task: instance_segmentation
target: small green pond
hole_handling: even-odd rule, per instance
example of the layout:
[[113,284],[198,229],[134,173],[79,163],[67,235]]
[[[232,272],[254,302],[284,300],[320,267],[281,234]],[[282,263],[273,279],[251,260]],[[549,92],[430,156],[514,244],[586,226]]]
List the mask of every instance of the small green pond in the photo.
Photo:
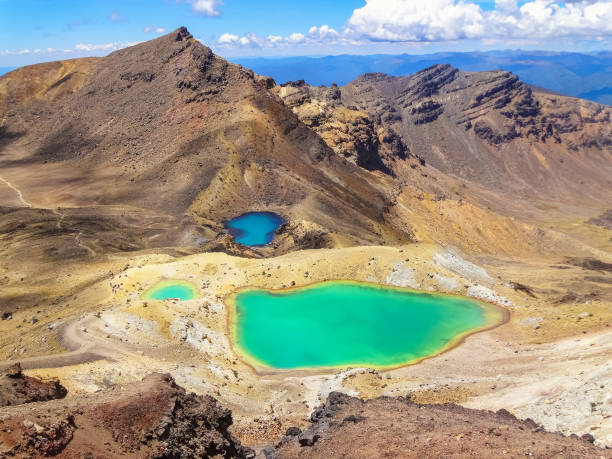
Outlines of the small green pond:
[[306,369],[351,366],[367,366],[381,368],[399,366],[436,354],[460,342],[466,335],[502,322],[505,316],[501,309],[463,297],[418,292],[407,289],[347,281],[332,281],[301,288],[275,291],[256,289],[242,290],[230,296],[230,331],[235,351],[255,366],[279,369]]
[[164,280],[154,286],[145,293],[143,297],[146,299],[158,300],[177,299],[182,301],[194,299],[198,297],[198,292],[195,286],[194,286],[188,282],[179,280]]

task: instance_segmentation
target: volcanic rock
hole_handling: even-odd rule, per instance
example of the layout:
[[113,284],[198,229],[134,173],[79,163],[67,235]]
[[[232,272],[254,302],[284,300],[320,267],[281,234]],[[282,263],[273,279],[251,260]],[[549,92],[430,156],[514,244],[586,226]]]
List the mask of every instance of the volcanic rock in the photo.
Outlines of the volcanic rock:
[[0,406],[4,406],[19,405],[34,402],[46,401],[56,399],[63,399],[67,394],[67,390],[57,381],[43,381],[39,379],[27,376],[23,374],[19,363],[16,363],[0,374]]
[[502,454],[512,457],[600,457],[607,457],[607,450],[595,447],[589,439],[545,432],[531,420],[521,421],[505,410],[495,412],[467,409],[454,404],[434,405],[421,405],[404,398],[383,397],[366,401],[337,392],[332,392],[325,403],[314,411],[311,417],[312,425],[298,437],[292,435],[284,437],[275,450],[279,458],[307,457],[312,458],[335,457],[466,457],[474,455],[480,457],[496,457]]
[[215,399],[209,396],[198,396],[177,386],[169,375],[153,374],[138,382],[121,387],[117,386],[95,394],[74,397],[63,401],[0,409],[0,456],[37,457],[49,456],[70,457],[81,457],[84,452],[96,457],[114,458],[128,454],[132,457],[208,457],[241,458],[254,456],[253,452],[239,443],[228,430],[232,422],[231,412],[221,407]]

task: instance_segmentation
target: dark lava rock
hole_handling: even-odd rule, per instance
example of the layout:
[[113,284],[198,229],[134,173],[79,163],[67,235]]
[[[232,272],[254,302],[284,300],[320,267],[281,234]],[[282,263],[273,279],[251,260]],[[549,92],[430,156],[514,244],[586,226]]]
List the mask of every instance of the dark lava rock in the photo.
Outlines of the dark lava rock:
[[587,222],[589,224],[598,226],[602,227],[606,229],[612,230],[612,209],[608,209],[605,213],[597,217],[589,219]]
[[285,435],[289,437],[292,436],[294,437],[299,435],[303,432],[297,427],[291,427],[289,428],[288,428]]
[[612,263],[607,263],[597,259],[589,257],[582,258],[576,257],[568,257],[565,261],[570,264],[581,267],[588,270],[608,272],[612,272]]
[[312,431],[306,431],[304,432],[298,436],[298,439],[300,446],[304,447],[305,446],[312,446],[319,440],[320,436]]
[[261,451],[264,456],[265,459],[278,459],[278,456],[274,447],[272,446],[268,446],[264,448]]
[[521,283],[517,282],[511,282],[512,288],[516,291],[520,291],[524,293],[533,298],[537,298],[533,291],[531,287]]
[[17,363],[6,370],[0,377],[0,406],[6,406],[19,405],[27,403],[44,401],[64,398],[68,391],[57,381],[51,381],[47,382],[34,378],[26,376],[22,373],[20,364]]
[[357,423],[366,419],[363,416],[351,414],[343,419],[343,422],[348,422]]

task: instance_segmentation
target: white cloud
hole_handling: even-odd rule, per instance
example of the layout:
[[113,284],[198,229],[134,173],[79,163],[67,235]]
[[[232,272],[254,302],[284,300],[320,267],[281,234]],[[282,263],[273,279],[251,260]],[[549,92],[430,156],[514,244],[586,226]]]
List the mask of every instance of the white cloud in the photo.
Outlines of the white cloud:
[[288,38],[289,41],[295,43],[300,43],[305,41],[305,37],[303,34],[299,33],[292,33]]
[[511,12],[516,12],[518,8],[518,5],[517,0],[495,0],[495,8],[502,11]]
[[612,0],[581,0],[573,1],[541,0],[531,0],[519,7],[516,0],[495,0],[495,9],[484,12],[476,2],[458,0],[367,0],[366,5],[355,10],[347,22],[345,33],[373,41],[388,41],[392,42],[413,41],[448,41],[464,39],[502,38],[506,39],[521,38],[529,39],[538,38],[554,38],[564,36],[586,37],[591,36],[612,35]]
[[[407,46],[427,46],[435,42],[458,43],[462,40],[477,40],[486,45],[499,44],[537,46],[542,40],[581,39],[605,41],[612,37],[612,0],[494,0],[493,10],[483,10],[480,6],[481,0],[366,0],[365,6],[355,9],[341,31],[325,25],[310,27],[306,34],[297,32],[284,36],[272,34],[261,36],[251,33],[240,35],[229,33],[222,34],[213,46],[225,50],[247,48],[324,49],[328,46],[346,47],[355,46],[383,46],[399,42]],[[194,8],[211,15],[219,15],[218,6],[222,4],[219,0],[176,0],[190,2]]]
[[165,28],[152,26],[148,26],[143,29],[143,30],[145,33],[149,33],[154,32],[158,34],[162,34],[166,32],[168,30]]
[[227,33],[223,33],[225,34],[221,35],[217,42],[218,43],[223,45],[228,44],[232,44],[238,42],[240,37],[239,36]]
[[223,5],[223,0],[185,0],[191,4],[193,9],[196,13],[200,13],[205,15],[209,17],[217,17],[221,16],[221,12],[219,7]]
[[321,39],[332,38],[336,38],[341,35],[335,30],[327,25],[324,25],[318,28],[314,26],[309,29],[308,34],[313,37],[316,37]]
[[306,35],[296,32],[284,37],[279,35],[257,36],[251,33],[241,36],[227,33],[222,35],[215,44],[225,48],[262,47],[266,48],[316,45],[355,45],[398,42],[407,43],[457,42],[461,40],[479,40],[489,43],[535,43],[539,40],[566,37],[594,39],[598,37],[612,37],[612,0],[529,0],[523,4],[518,0],[494,0],[494,9],[484,11],[479,4],[479,0],[366,0],[365,6],[354,10],[343,29],[339,31],[325,25],[311,27]]
[[83,43],[75,45],[75,50],[78,51],[88,51],[107,50],[111,50],[118,49],[116,43],[98,44],[81,44]]
[[220,48],[228,49],[235,48],[273,48],[312,45],[351,45],[360,44],[361,42],[351,37],[346,37],[325,25],[320,27],[311,27],[307,35],[300,33],[293,33],[285,37],[278,35],[259,36],[253,33],[248,33],[243,36],[227,33],[220,36],[214,45]]
[[468,2],[456,2],[452,0],[368,0],[365,6],[355,10],[347,23],[348,29],[356,35],[365,37],[375,41],[429,41],[452,40],[467,38],[475,38],[484,34],[484,20],[482,11],[478,5]]
[[97,55],[98,56],[104,55],[117,50],[141,43],[137,41],[135,42],[118,42],[99,44],[91,44],[81,43],[77,44],[71,49],[66,49],[49,47],[41,49],[39,48],[34,49],[8,50],[9,49],[0,50],[0,56],[14,56],[37,55],[48,56],[59,59],[63,59],[65,54],[72,54],[77,57]]
[[260,37],[253,33],[249,33],[241,37],[228,33],[224,33],[226,34],[221,35],[217,41],[217,45],[226,45],[236,45],[242,47],[248,47],[255,48],[265,46],[266,43],[271,40],[273,40],[277,37],[268,38]]

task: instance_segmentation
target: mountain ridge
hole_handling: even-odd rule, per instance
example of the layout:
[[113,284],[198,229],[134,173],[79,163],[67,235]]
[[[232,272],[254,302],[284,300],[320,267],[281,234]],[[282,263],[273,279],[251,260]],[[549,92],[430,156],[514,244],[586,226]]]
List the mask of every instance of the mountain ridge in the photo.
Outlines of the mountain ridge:
[[[344,86],[314,87],[302,82],[284,84],[277,90],[287,105],[337,150],[343,146],[330,132],[348,124],[338,119],[334,111],[349,110],[356,116],[361,113],[402,144],[404,153],[410,152],[435,167],[440,172],[478,183],[492,190],[505,188],[517,192],[530,190],[560,196],[569,190],[578,199],[596,199],[600,190],[609,190],[609,161],[612,150],[610,123],[612,111],[605,106],[553,94],[532,87],[520,81],[517,76],[505,71],[465,72],[446,64],[433,66],[408,76],[394,77],[379,72],[362,75]],[[382,162],[397,176],[402,165],[393,157],[359,160],[362,164]],[[579,173],[588,178],[593,188],[575,183]],[[499,155],[511,145],[515,152]],[[609,199],[607,193],[601,201]]]
[[514,50],[502,50],[498,51],[468,52],[443,52],[419,55],[404,54],[342,55],[314,57],[305,56],[270,58],[235,58],[229,60],[251,68],[258,73],[269,75],[281,83],[303,79],[312,85],[330,85],[334,82],[340,85],[345,85],[361,74],[377,70],[396,76],[410,74],[437,63],[447,63],[465,71],[487,71],[499,69],[513,72],[527,83],[543,87],[568,96],[586,98],[595,102],[612,105],[612,94],[609,89],[612,85],[612,56],[606,51],[588,54]]

